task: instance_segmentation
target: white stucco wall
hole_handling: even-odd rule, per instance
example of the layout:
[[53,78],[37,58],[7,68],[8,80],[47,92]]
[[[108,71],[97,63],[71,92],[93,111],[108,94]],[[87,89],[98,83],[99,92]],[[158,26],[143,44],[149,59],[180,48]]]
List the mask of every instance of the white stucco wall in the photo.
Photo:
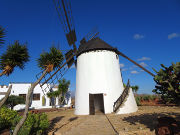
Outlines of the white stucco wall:
[[[39,84],[35,87],[35,88],[33,92],[33,94],[40,94],[40,100],[32,100],[31,108],[39,109],[44,108],[51,108],[52,106],[50,104],[50,100],[47,96],[46,94],[49,92],[50,88],[49,86],[44,92],[43,92]],[[19,94],[26,94],[27,96],[28,91],[29,87],[30,89],[31,83],[10,83],[8,87],[11,85],[12,85],[12,89],[10,95],[15,95],[19,96]],[[69,99],[66,99],[67,106],[68,108],[71,104],[71,95],[69,95]],[[5,92],[9,89],[8,88],[4,86],[3,88],[2,86],[2,89],[0,85],[0,92]],[[42,105],[42,98],[44,95],[46,100],[45,105]],[[48,84],[44,84],[43,87],[44,88],[46,88]],[[1,100],[4,96],[5,95],[0,95],[0,98]],[[57,90],[57,88],[53,88],[53,92],[55,90]],[[68,94],[70,94],[70,91],[68,91]],[[58,105],[58,102],[56,102],[56,105]]]
[[[114,112],[113,111],[113,107],[114,103],[119,97],[123,91],[124,89],[122,79],[119,62],[119,58],[117,54],[114,52],[106,50],[101,50],[97,51],[93,51],[84,53],[79,56],[78,56],[77,60],[76,71],[76,83],[75,104],[75,114],[78,115],[89,115],[89,94],[99,94],[103,93],[104,103],[104,108],[105,114]],[[128,113],[137,111],[137,106],[134,99],[134,96],[131,89],[131,91],[129,97],[125,105],[118,113],[120,114],[124,113]]]
[[80,115],[88,115],[89,113],[89,94],[94,94],[103,93],[104,95],[104,105],[105,113],[109,113],[113,112],[113,105],[122,92],[123,90],[123,86],[120,69],[118,54],[117,56],[115,52],[105,50],[102,50],[98,51],[93,51],[81,54],[77,59],[76,81],[76,85],[75,104],[75,114]]
[[129,97],[128,95],[127,99],[122,107],[121,106],[117,112],[117,114],[123,114],[136,112],[138,109],[134,96],[133,91],[132,93],[132,88],[130,88]]

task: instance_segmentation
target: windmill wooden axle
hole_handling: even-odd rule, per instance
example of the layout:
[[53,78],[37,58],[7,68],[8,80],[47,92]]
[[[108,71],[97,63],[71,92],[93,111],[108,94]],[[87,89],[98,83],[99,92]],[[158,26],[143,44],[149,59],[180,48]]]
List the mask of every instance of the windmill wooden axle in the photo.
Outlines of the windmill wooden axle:
[[146,69],[142,66],[131,59],[119,51],[117,49],[117,53],[121,56],[127,59],[142,69],[149,74],[154,77],[155,75]]

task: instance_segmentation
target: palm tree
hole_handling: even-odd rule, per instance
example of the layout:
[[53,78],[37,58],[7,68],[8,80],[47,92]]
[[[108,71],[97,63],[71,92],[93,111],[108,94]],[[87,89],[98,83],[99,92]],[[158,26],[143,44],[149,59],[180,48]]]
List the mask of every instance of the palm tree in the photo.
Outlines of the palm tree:
[[8,47],[5,53],[2,54],[0,58],[0,68],[2,71],[0,74],[0,76],[5,75],[9,76],[13,71],[15,67],[19,67],[20,69],[24,69],[24,67],[25,63],[29,61],[29,57],[28,50],[26,44],[22,45],[18,42],[20,41],[15,41],[14,44],[8,46]]
[[58,90],[59,92],[58,100],[59,104],[58,102],[59,105],[63,104],[65,99],[65,95],[67,92],[69,88],[70,82],[70,81],[65,80],[67,79],[61,79],[63,80],[59,80]]
[[[20,69],[24,69],[25,63],[29,61],[29,57],[28,50],[26,46],[26,44],[21,45],[19,42],[20,41],[15,41],[14,44],[8,46],[8,47],[5,53],[3,53],[0,57],[0,68],[2,71],[0,74],[0,76],[4,75],[8,76],[13,72],[15,67],[19,67]],[[4,104],[8,97],[11,91],[12,86],[11,85],[6,93],[5,97],[3,99],[0,103],[0,108],[1,108],[3,104]]]
[[133,91],[133,92],[137,94],[137,92],[139,88],[139,86],[137,85],[133,86],[131,86],[131,87]]
[[[51,99],[52,102],[52,98],[57,98],[59,95],[60,94],[58,90],[56,91],[48,92],[47,95],[47,97]],[[56,106],[54,104],[50,104],[54,107]]]
[[31,100],[32,100],[31,97],[32,94],[34,89],[36,86],[42,79],[46,74],[46,73],[50,72],[59,67],[59,65],[61,65],[64,59],[63,55],[61,51],[54,47],[52,47],[51,46],[49,54],[48,52],[43,52],[40,56],[40,58],[36,61],[38,61],[38,65],[41,69],[45,70],[44,71],[40,77],[37,81],[33,83],[28,91],[28,93],[26,97],[26,105],[24,113],[22,118],[16,126],[14,130],[13,135],[17,135],[18,133],[18,132],[23,125],[25,121],[27,118],[29,108]]
[[55,47],[51,47],[50,49],[50,53],[44,52],[40,55],[40,58],[36,61],[38,61],[38,65],[41,69],[45,69],[47,72],[51,72],[52,70],[56,68],[60,65],[61,65],[64,59],[64,58],[60,50],[56,49]]
[[58,96],[58,105],[62,105],[64,102],[66,93],[67,93],[70,83],[70,81],[67,81],[67,80],[63,78],[62,80],[59,80],[58,90],[56,91],[54,91],[47,93],[47,96],[50,98],[57,98]]
[[0,25],[0,47],[3,43],[4,45],[4,40],[3,39],[5,35],[5,31]]

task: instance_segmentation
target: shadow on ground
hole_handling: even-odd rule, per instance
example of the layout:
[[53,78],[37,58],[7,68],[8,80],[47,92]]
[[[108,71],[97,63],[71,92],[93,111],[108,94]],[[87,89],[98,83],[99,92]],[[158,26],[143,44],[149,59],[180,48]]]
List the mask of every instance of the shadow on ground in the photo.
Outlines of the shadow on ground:
[[54,130],[54,128],[55,124],[59,122],[59,120],[60,122],[63,117],[64,119],[64,116],[59,116],[61,117],[56,117],[51,120],[50,125],[48,131],[50,131]]
[[143,114],[132,116],[130,116],[123,118],[123,121],[129,122],[131,126],[132,125],[142,124],[144,125],[152,131],[156,128],[157,124],[157,118],[167,116],[174,117],[179,124],[180,118],[180,114],[178,113],[145,113],[147,114]]
[[[68,122],[64,124],[59,127],[55,128],[53,128],[53,132],[52,135],[54,135],[56,131],[60,129],[71,122],[78,119],[78,117],[71,117],[73,118],[69,118]],[[63,115],[62,118],[64,117]],[[57,123],[57,122],[56,121],[56,123]],[[53,127],[54,127],[54,126],[53,125]]]

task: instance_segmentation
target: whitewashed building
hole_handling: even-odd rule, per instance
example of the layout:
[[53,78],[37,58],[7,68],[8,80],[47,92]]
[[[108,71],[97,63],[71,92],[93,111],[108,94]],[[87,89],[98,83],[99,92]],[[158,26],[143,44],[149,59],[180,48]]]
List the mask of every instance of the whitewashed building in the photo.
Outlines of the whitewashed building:
[[[76,82],[75,105],[75,114],[80,115],[84,115],[95,114],[96,111],[100,111],[106,114],[108,113],[112,113],[114,104],[121,95],[124,89],[122,77],[120,69],[119,58],[118,54],[116,53],[116,49],[112,47],[99,38],[95,38],[80,46],[78,50],[76,68]],[[130,89],[126,98],[123,104],[116,113],[118,114],[131,113],[137,111],[137,105],[133,94],[132,89]]]
[[[50,89],[49,85],[48,84],[44,84],[43,87],[46,88],[43,92],[39,84],[35,87],[35,88],[33,92],[32,101],[31,106],[29,107],[36,109],[48,108],[52,108],[52,106],[60,107],[58,105],[58,99],[56,98],[51,98],[51,99],[47,97],[47,93],[50,91],[54,91],[58,89],[56,88],[58,87]],[[12,87],[10,95],[14,95],[21,96],[25,98],[31,85],[31,83],[10,83],[8,86],[4,85],[0,85],[0,100],[2,99],[7,91],[9,86],[12,85]],[[70,89],[66,94],[65,102],[64,103],[63,107],[70,107],[71,105],[71,96]],[[18,105],[20,106],[14,108],[17,110],[20,110],[18,109],[23,108],[23,105]]]

